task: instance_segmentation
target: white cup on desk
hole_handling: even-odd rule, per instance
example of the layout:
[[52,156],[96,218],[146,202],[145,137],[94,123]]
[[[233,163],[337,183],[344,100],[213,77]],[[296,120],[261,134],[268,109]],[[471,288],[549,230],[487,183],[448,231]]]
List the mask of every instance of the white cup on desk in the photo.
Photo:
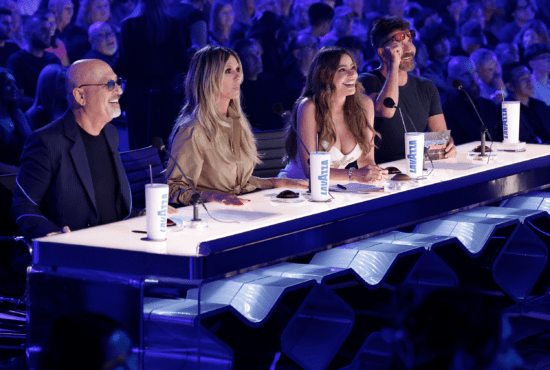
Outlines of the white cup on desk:
[[311,190],[311,201],[318,202],[327,202],[331,197],[329,193],[330,173],[330,152],[310,152],[310,168]]
[[162,241],[166,240],[168,211],[168,190],[169,188],[167,184],[145,184],[146,209],[147,239],[153,241]]
[[503,132],[503,142],[506,143],[515,144],[519,143],[519,135],[520,113],[520,101],[502,101],[502,110]]
[[410,133],[405,133],[405,142],[406,164],[407,167],[406,172],[409,177],[414,178],[423,176],[423,169],[424,147],[424,133],[412,132]]

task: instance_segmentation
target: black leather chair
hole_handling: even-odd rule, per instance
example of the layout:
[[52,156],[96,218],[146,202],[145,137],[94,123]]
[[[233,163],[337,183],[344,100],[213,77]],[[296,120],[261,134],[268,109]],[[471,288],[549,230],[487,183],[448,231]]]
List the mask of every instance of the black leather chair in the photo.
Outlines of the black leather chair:
[[252,175],[259,177],[276,177],[281,169],[285,167],[283,163],[283,158],[286,154],[285,149],[285,145],[286,135],[285,130],[274,130],[270,131],[255,131],[254,135],[256,139],[257,149],[263,163],[257,165]]
[[132,204],[134,208],[141,209],[145,208],[145,184],[151,183],[150,167],[151,166],[154,183],[164,183],[164,170],[157,149],[151,146],[143,148],[119,153],[130,185],[132,196]]

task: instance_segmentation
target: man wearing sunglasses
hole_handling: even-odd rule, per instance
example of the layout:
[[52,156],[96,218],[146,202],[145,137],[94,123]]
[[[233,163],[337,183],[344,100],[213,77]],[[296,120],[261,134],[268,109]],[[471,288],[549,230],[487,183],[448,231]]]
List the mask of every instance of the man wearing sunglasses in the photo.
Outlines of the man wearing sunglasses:
[[108,223],[128,218],[132,212],[130,187],[118,151],[118,134],[116,128],[108,123],[121,114],[119,99],[122,93],[121,82],[108,64],[99,59],[77,61],[69,67],[66,75],[69,109],[61,118],[31,134],[25,144],[11,211],[11,215],[28,239]]
[[[395,17],[380,18],[374,22],[371,32],[371,42],[376,51],[381,64],[379,68],[370,72],[363,74],[359,78],[365,89],[365,93],[371,97],[375,103],[375,116],[374,128],[381,134],[382,138],[380,142],[376,143],[375,156],[376,163],[383,163],[405,158],[405,145],[404,136],[405,132],[442,131],[447,129],[441,106],[439,94],[436,87],[430,80],[409,74],[415,67],[414,59],[416,51],[413,41],[416,35],[415,31],[410,29],[410,25],[406,20]],[[386,107],[383,101],[390,97],[403,113],[403,122],[397,109]],[[451,140],[446,149],[446,158],[456,157],[456,149]]]

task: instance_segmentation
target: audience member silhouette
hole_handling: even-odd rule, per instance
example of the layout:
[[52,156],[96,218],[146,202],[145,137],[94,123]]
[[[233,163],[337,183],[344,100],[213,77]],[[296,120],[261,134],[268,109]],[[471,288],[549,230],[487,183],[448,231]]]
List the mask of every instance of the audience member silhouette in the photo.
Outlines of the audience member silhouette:
[[50,43],[50,47],[46,49],[47,52],[51,52],[59,58],[63,66],[67,67],[70,64],[66,48],[64,42],[58,38],[57,33],[57,25],[55,16],[53,12],[49,11],[46,14],[49,24],[50,37],[51,39]]
[[115,66],[115,71],[127,79],[125,93],[126,111],[130,148],[135,149],[149,146],[153,137],[159,136],[166,141],[177,116],[182,99],[181,81],[178,76],[185,70],[185,49],[181,43],[180,35],[182,26],[178,21],[165,13],[163,6],[163,0],[140,0],[138,14],[123,21],[121,28],[121,42],[119,51],[120,57]]
[[48,124],[61,117],[68,108],[67,96],[65,84],[66,80],[65,77],[66,69],[59,65],[47,65],[41,72],[38,79],[36,94],[33,106],[24,114],[32,131],[36,130]]
[[550,86],[549,82],[550,66],[550,44],[532,44],[527,49],[524,55],[524,58],[529,67],[532,71],[534,82],[534,93],[533,98],[543,101],[550,106]]
[[308,33],[315,37],[319,40],[330,31],[331,26],[334,15],[334,11],[331,7],[326,4],[321,2],[318,2],[311,5],[308,10],[308,16],[309,26],[301,31],[303,33]]
[[338,39],[351,35],[354,23],[354,13],[352,9],[346,6],[339,6],[334,9],[334,14],[332,30],[322,37],[321,36],[320,47],[330,46],[334,46],[334,45]]
[[550,115],[550,108],[543,102],[532,97],[534,94],[534,82],[531,73],[527,67],[523,66],[518,66],[509,70],[505,70],[503,74],[504,81],[509,92],[507,100],[520,101],[520,121],[519,140],[527,143],[542,144],[546,144],[550,143],[550,124],[548,118]]
[[520,32],[521,28],[534,19],[538,9],[536,2],[536,0],[510,0],[506,2],[505,11],[508,18],[508,23],[501,28],[497,35],[501,43],[502,42],[512,42],[517,34]]
[[227,0],[218,0],[213,3],[211,11],[209,38],[209,44],[228,47],[230,32],[234,22],[234,12],[232,3]]
[[248,119],[251,126],[258,130],[274,130],[283,128],[284,123],[280,116],[274,113],[272,109],[273,105],[279,103],[283,103],[285,98],[285,94],[280,82],[274,75],[266,73],[262,73],[263,69],[261,56],[257,47],[253,41],[245,39],[237,42],[234,46],[234,50],[238,55],[242,65],[243,71],[243,81],[241,85],[241,92],[242,98],[241,102],[242,108]]
[[0,67],[6,67],[8,58],[14,53],[21,49],[14,42],[10,41],[10,37],[12,30],[11,26],[12,20],[11,21],[12,13],[10,10],[4,8],[0,8]]
[[31,134],[31,130],[28,125],[25,117],[17,105],[17,88],[16,81],[12,73],[8,70],[4,68],[0,68],[0,158],[0,174],[17,173],[19,166],[24,143],[27,137]]
[[11,13],[11,26],[10,39],[21,49],[25,47],[26,43],[24,32],[23,21],[21,13],[19,8],[17,4],[14,0],[0,0],[0,8],[8,9]]
[[11,55],[7,64],[8,69],[12,70],[19,87],[19,105],[23,111],[26,111],[33,103],[36,92],[36,86],[39,75],[41,71],[46,65],[53,64],[61,64],[60,60],[52,53],[44,51],[51,45],[51,40],[48,20],[44,13],[37,13],[25,21],[25,37],[27,41],[26,47]]
[[182,29],[181,35],[182,39],[181,43],[185,51],[192,47],[197,50],[207,45],[208,37],[207,16],[203,11],[204,0],[183,0],[179,1],[175,0],[169,8],[167,12],[170,16],[178,20]]

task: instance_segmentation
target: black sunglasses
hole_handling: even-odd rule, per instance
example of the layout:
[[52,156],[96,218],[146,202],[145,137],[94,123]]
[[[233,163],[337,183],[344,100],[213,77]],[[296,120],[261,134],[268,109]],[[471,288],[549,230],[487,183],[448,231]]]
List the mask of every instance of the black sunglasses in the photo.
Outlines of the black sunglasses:
[[86,86],[105,86],[107,87],[109,91],[113,91],[115,87],[115,84],[122,86],[123,80],[121,77],[119,77],[115,80],[110,79],[107,83],[101,84],[84,84],[77,87],[80,88]]
[[392,41],[401,41],[405,40],[405,36],[409,37],[409,39],[413,40],[416,36],[416,31],[411,29],[406,31],[400,32],[397,33],[383,43],[380,47],[383,47]]

